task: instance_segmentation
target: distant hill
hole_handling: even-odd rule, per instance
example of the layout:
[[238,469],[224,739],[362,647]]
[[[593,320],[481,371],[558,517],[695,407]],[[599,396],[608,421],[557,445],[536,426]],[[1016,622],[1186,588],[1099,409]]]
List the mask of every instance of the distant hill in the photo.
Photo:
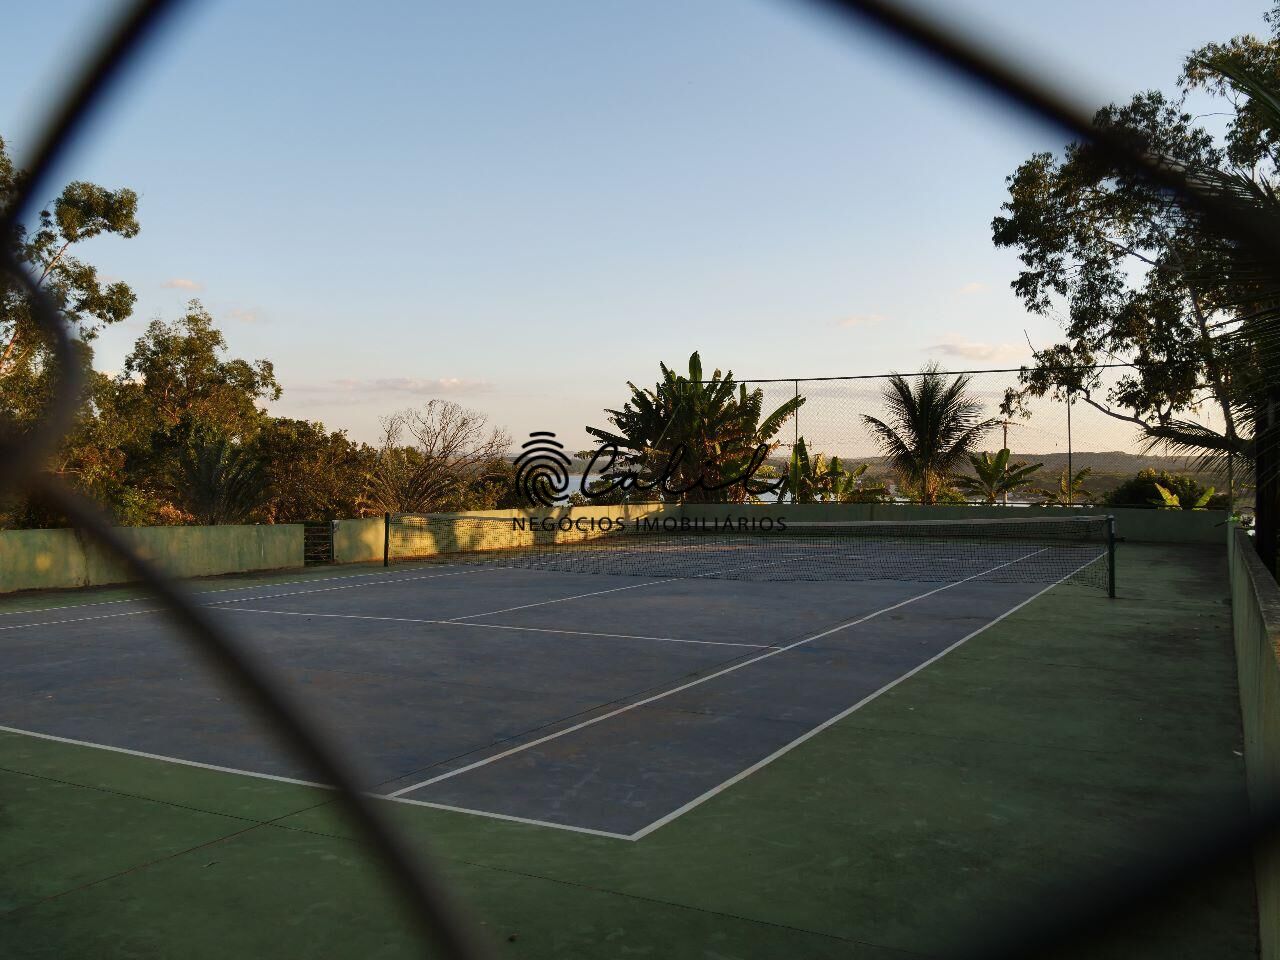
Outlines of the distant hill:
[[[1121,451],[1073,451],[1070,465],[1074,472],[1088,467],[1091,472],[1084,486],[1095,495],[1105,495],[1141,470],[1149,468],[1174,474],[1194,477],[1203,485],[1225,489],[1225,479],[1194,468],[1190,458],[1134,454]],[[1035,454],[1019,453],[1014,451],[1011,460],[1044,465],[1032,481],[1033,486],[1051,487],[1069,464],[1066,452]],[[870,466],[864,478],[877,482],[889,482],[895,478],[883,457],[840,458],[852,468],[864,463]],[[774,456],[769,462],[777,469],[786,470],[787,461]],[[1243,471],[1235,477],[1238,487],[1244,479]]]

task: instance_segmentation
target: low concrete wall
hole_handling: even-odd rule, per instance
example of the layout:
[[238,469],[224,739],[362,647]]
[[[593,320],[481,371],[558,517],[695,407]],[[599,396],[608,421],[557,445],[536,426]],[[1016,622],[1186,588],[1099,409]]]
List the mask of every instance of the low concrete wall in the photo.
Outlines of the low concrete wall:
[[[433,552],[451,552],[462,549],[475,550],[510,548],[534,542],[534,534],[522,535],[507,524],[493,524],[493,530],[486,533],[480,528],[457,524],[451,534],[448,526],[433,523],[437,520],[464,520],[468,518],[511,520],[534,518],[558,523],[563,517],[572,520],[582,519],[621,518],[628,521],[643,516],[676,512],[677,508],[654,504],[635,505],[566,507],[545,510],[526,510],[516,509],[421,515],[432,519],[432,534],[438,541]],[[335,563],[381,562],[384,555],[384,519],[379,517],[335,521],[334,552]],[[554,531],[539,531],[542,540],[550,539],[560,542],[573,537],[553,536]],[[395,553],[397,531],[393,531],[393,557]]]
[[334,564],[344,564],[378,561],[383,561],[384,529],[384,519],[380,516],[367,518],[334,521],[333,544]]
[[793,522],[894,521],[966,519],[1018,519],[1036,517],[1068,517],[1074,515],[1112,515],[1116,517],[1117,535],[1124,540],[1139,542],[1199,543],[1219,545],[1225,540],[1228,512],[1221,510],[1187,511],[1112,507],[1062,508],[1030,508],[995,506],[929,506],[892,504],[801,504],[689,505],[681,508],[681,515],[708,517],[767,515],[785,517]]
[[[1276,804],[1280,788],[1280,588],[1258,557],[1250,539],[1242,530],[1234,529],[1230,551],[1233,629],[1239,681],[1248,789],[1252,804]],[[1273,842],[1255,855],[1255,864],[1262,960],[1280,960],[1280,844]]]
[[[729,516],[783,516],[795,522],[948,520],[952,519],[1000,519],[1109,514],[1117,517],[1117,533],[1122,539],[1135,542],[1153,542],[1221,544],[1226,534],[1227,511],[1174,511],[1153,509],[1092,507],[1072,509],[1056,508],[1041,509],[975,506],[927,506],[904,504],[819,504],[681,505],[642,504],[638,505],[566,507],[540,511],[515,509],[431,515],[442,518],[484,517],[510,519],[534,516],[541,518],[626,518],[660,515],[718,518]],[[383,521],[382,517],[336,521],[334,535],[334,557],[336,563],[380,562],[383,558]],[[507,543],[468,544],[475,547],[517,546],[518,539]],[[443,550],[456,549],[463,544],[452,541],[440,545]]]
[[[303,566],[303,526],[298,524],[274,525],[177,526],[121,528],[119,532],[141,557],[153,561],[170,576],[191,577]],[[43,530],[0,530],[0,593],[20,590],[80,587],[127,582],[133,578],[122,562],[107,554],[75,529],[51,529]]]

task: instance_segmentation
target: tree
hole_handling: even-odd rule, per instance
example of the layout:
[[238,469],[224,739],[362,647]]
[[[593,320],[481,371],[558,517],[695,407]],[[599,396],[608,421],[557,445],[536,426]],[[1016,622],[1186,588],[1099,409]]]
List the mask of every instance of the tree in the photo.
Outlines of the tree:
[[[1174,100],[1152,90],[1097,112],[1094,124],[1122,135],[1217,202],[1217,216],[1184,206],[1173,194],[1105,162],[1091,145],[1069,144],[1060,159],[1046,153],[1034,155],[1008,179],[1010,198],[992,224],[996,245],[1017,247],[1025,267],[1012,286],[1029,308],[1039,313],[1064,313],[1066,341],[1037,352],[1008,408],[1018,409],[1022,397],[1067,392],[1111,416],[1134,425],[1153,443],[1168,443],[1223,469],[1235,456],[1254,457],[1254,411],[1260,393],[1258,372],[1276,368],[1275,337],[1224,335],[1233,325],[1237,334],[1257,334],[1263,313],[1276,321],[1280,281],[1271,265],[1274,243],[1241,243],[1247,224],[1255,235],[1280,235],[1280,206],[1275,195],[1280,119],[1280,3],[1266,17],[1273,34],[1267,39],[1245,36],[1207,45],[1188,56],[1180,80],[1183,96]],[[1198,88],[1228,98],[1229,118],[1222,147],[1183,108],[1185,93]],[[1099,360],[1132,362],[1134,370],[1106,393],[1092,364]],[[1213,409],[1216,423],[1205,420],[1204,409]]]
[[[1017,248],[1024,268],[1011,286],[1031,312],[1064,316],[1066,341],[1034,352],[1034,365],[1021,376],[1021,390],[1010,398],[1009,410],[1016,410],[1021,396],[1069,395],[1152,436],[1156,430],[1167,432],[1207,401],[1217,409],[1228,442],[1240,445],[1229,394],[1229,372],[1238,359],[1226,343],[1213,336],[1217,290],[1201,281],[1206,263],[1193,225],[1166,192],[1139,177],[1109,166],[1091,144],[1069,143],[1060,159],[1046,153],[1035,154],[1008,179],[1009,198],[992,224],[995,246]],[[1094,125],[1132,138],[1179,169],[1216,169],[1223,161],[1222,153],[1189,113],[1157,91],[1136,95],[1126,106],[1107,106],[1095,114]],[[1133,364],[1108,391],[1096,366],[1105,361]]]
[[517,486],[515,464],[507,457],[497,457],[479,466],[475,473],[475,478],[462,488],[458,505],[460,510],[489,510],[522,508],[529,506]]
[[890,413],[890,423],[865,414],[862,419],[871,429],[891,465],[922,504],[936,504],[949,485],[956,468],[986,433],[1000,422],[995,419],[980,419],[983,404],[965,393],[971,378],[962,374],[949,381],[934,363],[922,369],[915,387],[904,377],[893,373],[883,390],[883,400]]
[[1133,506],[1144,507],[1155,506],[1171,509],[1200,509],[1208,507],[1223,507],[1227,505],[1225,496],[1216,494],[1214,487],[1205,487],[1192,477],[1171,474],[1148,468],[1140,471],[1135,475],[1122,483],[1104,497],[1104,502],[1111,506]]
[[[1280,133],[1280,7],[1278,3],[1267,18],[1274,31],[1269,43],[1250,38],[1237,38],[1224,46],[1211,45],[1189,58],[1183,79],[1190,85],[1204,85],[1234,97],[1235,115],[1227,130],[1228,154],[1238,166],[1231,171],[1197,171],[1200,188],[1215,199],[1222,214],[1216,223],[1200,216],[1205,248],[1218,255],[1221,265],[1216,275],[1226,278],[1221,307],[1232,314],[1219,337],[1249,361],[1238,364],[1230,387],[1238,418],[1253,434],[1250,452],[1256,488],[1255,548],[1274,574],[1280,545],[1280,274],[1273,256],[1280,234],[1280,199],[1276,192],[1277,138]],[[1172,437],[1175,447],[1200,454],[1201,466],[1229,459],[1234,452],[1217,434],[1195,427]],[[1234,490],[1226,498],[1228,508],[1234,507]],[[1222,222],[1230,223],[1236,229],[1220,230]]]
[[[39,213],[39,224],[31,234],[21,228],[17,236],[5,239],[18,261],[30,270],[37,286],[63,316],[79,342],[89,344],[102,326],[119,322],[130,315],[136,299],[128,285],[120,281],[103,283],[95,267],[71,255],[73,246],[107,233],[130,239],[138,233],[136,192],[126,188],[113,191],[79,180],[66,186],[51,207]],[[11,277],[0,275],[0,386],[7,402],[13,402],[10,378],[22,371],[39,373],[47,359],[48,342],[34,320],[28,292]],[[4,141],[0,137],[0,211],[9,208],[25,177],[7,155]]]
[[861,478],[869,468],[868,464],[862,464],[852,470],[847,470],[839,457],[825,458],[821,452],[810,457],[804,438],[800,437],[795,444],[787,476],[787,489],[794,503],[829,502],[876,502],[885,498],[887,492],[883,486],[867,486]]
[[1000,502],[1027,484],[1044,464],[1040,463],[1029,465],[1022,462],[1010,462],[1010,450],[1003,447],[996,455],[984,451],[981,455],[968,454],[968,460],[974,472],[974,477],[962,476],[957,478],[957,484],[965,491],[982,496],[990,505]]
[[264,504],[268,495],[269,483],[265,464],[252,449],[236,441],[227,433],[206,425],[198,425],[191,430],[177,459],[177,468],[180,481],[177,490],[177,499],[197,523],[210,525],[245,522]]
[[1042,506],[1066,506],[1091,504],[1095,498],[1091,492],[1084,488],[1084,483],[1091,474],[1091,469],[1086,467],[1071,475],[1068,469],[1064,467],[1059,476],[1056,488],[1036,488],[1029,492],[1042,498],[1035,505]]
[[620,410],[605,410],[613,429],[587,427],[587,432],[620,453],[605,481],[616,482],[621,478],[620,470],[630,471],[664,499],[688,502],[742,502],[762,491],[759,479],[754,485],[736,482],[763,464],[764,457],[779,445],[773,438],[804,401],[802,397],[792,398],[765,415],[763,389],[750,390],[736,382],[731,371],[715,370],[710,380],[704,380],[700,355],[695,351],[689,359],[689,376],[682,376],[660,363],[661,378],[653,388],[642,389],[629,382],[631,396]]
[[[103,282],[94,266],[73,256],[75,246],[108,233],[127,239],[137,234],[136,195],[131,189],[108,190],[87,182],[70,182],[49,208],[42,210],[32,232],[20,227],[14,235],[2,239],[17,262],[23,266],[72,331],[75,357],[87,375],[92,363],[92,343],[102,326],[121,322],[131,314],[136,297],[125,282]],[[11,276],[0,273],[0,432],[23,432],[42,413],[51,398],[55,372],[51,363],[51,342],[35,321],[28,289]],[[11,161],[0,138],[0,212],[9,210],[26,176]]]
[[420,409],[409,408],[384,418],[382,438],[372,465],[368,492],[369,502],[383,512],[432,512],[460,509],[471,486],[480,480],[484,467],[507,454],[511,440],[504,430],[489,427],[487,417],[451,401],[432,399]]
[[279,523],[361,516],[365,510],[364,491],[376,455],[372,448],[352,442],[343,431],[327,432],[322,423],[283,418],[266,418],[251,441],[252,452],[264,463],[269,493],[261,514],[267,522]]
[[153,429],[166,430],[185,422],[216,424],[236,436],[251,433],[259,426],[263,415],[258,404],[280,398],[281,392],[271,361],[224,358],[227,341],[199,300],[191,300],[186,313],[173,324],[154,319],[126,359],[118,381],[126,394],[122,402],[131,403]]
[[132,522],[152,522],[145,514],[163,513],[167,504],[182,504],[185,480],[179,461],[190,456],[192,436],[207,437],[211,431],[226,435],[235,445],[249,444],[268,418],[259,405],[278,398],[281,392],[269,360],[250,361],[226,357],[226,340],[200,302],[192,300],[183,316],[171,324],[156,318],[137,342],[96,412],[99,419],[115,424],[125,457],[123,501],[129,505]]

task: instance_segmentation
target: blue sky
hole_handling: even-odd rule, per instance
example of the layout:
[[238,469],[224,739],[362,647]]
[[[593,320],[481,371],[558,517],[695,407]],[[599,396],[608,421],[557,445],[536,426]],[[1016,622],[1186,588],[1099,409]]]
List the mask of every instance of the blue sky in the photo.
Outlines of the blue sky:
[[[96,241],[83,254],[139,293],[135,318],[99,338],[98,367],[113,371],[151,317],[175,318],[194,295],[214,313],[236,356],[272,359],[285,391],[274,412],[317,420],[372,441],[381,415],[440,395],[482,411],[516,436],[551,428],[573,445],[586,444],[582,427],[625,399],[625,381],[653,382],[659,359],[682,366],[691,350],[742,377],[826,376],[916,369],[929,358],[955,369],[1014,366],[1026,358],[1026,338],[1045,345],[1056,335],[1053,321],[1027,315],[1009,290],[1017,257],[991,248],[989,224],[1004,197],[1003,179],[1033,150],[1059,148],[1062,138],[869,34],[857,35],[787,0],[350,3],[254,3],[230,0],[192,5],[138,67],[58,175],[140,192],[140,236]],[[1194,45],[1264,29],[1265,0],[1011,2],[955,0],[929,8],[1072,87],[1091,106],[1155,86],[1172,92],[1182,58]],[[0,133],[21,161],[42,115],[105,13],[93,0],[47,0],[6,24],[5,83],[0,84]]]

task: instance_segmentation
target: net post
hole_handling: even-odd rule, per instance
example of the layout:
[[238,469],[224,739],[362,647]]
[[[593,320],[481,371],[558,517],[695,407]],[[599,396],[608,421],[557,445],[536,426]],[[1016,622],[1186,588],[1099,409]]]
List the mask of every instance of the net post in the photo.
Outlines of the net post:
[[1116,564],[1115,560],[1116,550],[1116,527],[1114,515],[1107,515],[1107,546],[1108,568],[1108,597],[1114,599],[1116,595]]
[[389,567],[390,553],[390,534],[391,512],[384,512],[384,555],[383,559],[384,563],[384,567]]

